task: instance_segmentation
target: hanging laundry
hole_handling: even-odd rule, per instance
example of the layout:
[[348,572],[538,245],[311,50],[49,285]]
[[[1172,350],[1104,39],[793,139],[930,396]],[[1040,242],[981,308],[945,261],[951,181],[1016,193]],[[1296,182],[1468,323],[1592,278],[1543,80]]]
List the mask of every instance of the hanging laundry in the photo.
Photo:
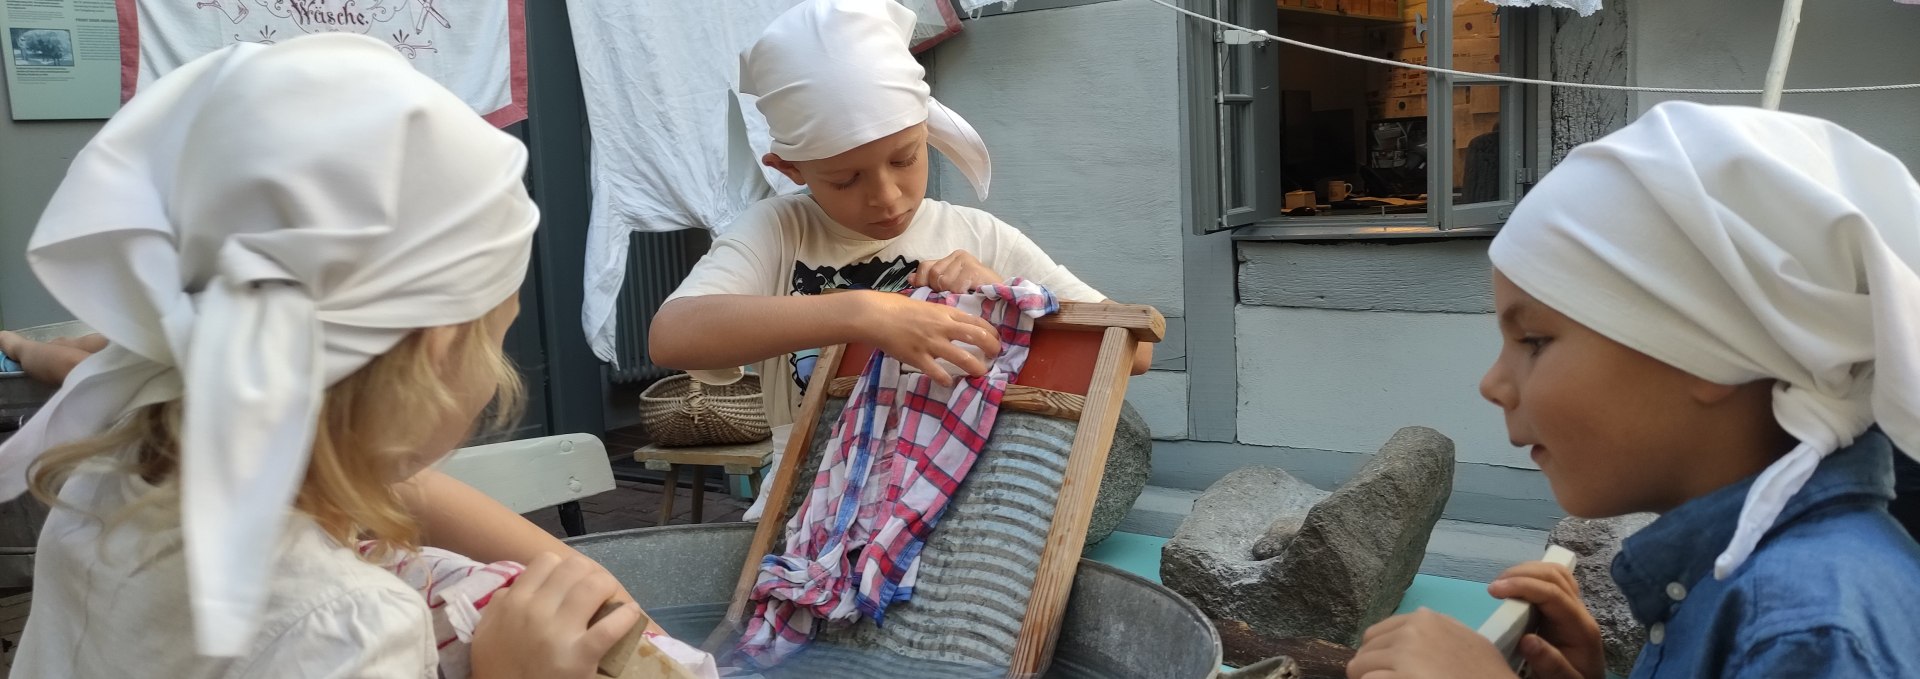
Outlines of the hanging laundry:
[[1011,9],[1017,0],[955,0],[961,11],[977,16],[978,12],[990,5],[996,4],[1000,4],[1003,9]]
[[[1602,8],[1602,0],[1485,0],[1493,5],[1513,7],[1546,6],[1575,10],[1582,17],[1590,16]],[[1919,2],[1920,0],[1910,0]]]
[[898,0],[905,6],[914,12],[916,19],[911,38],[910,48],[913,53],[918,53],[926,50],[961,31],[960,19],[951,0]]
[[767,555],[751,596],[756,606],[738,650],[761,667],[774,665],[805,647],[821,624],[848,624],[863,616],[883,624],[887,606],[910,599],[920,551],[991,434],[1005,390],[1025,364],[1035,318],[1054,313],[1059,307],[1050,290],[1018,278],[973,294],[959,295],[917,289],[912,298],[947,305],[984,317],[998,330],[1003,349],[984,376],[960,380],[952,387],[941,387],[925,374],[904,372],[899,361],[875,351],[827,442],[812,489],[787,526],[783,553]]
[[121,0],[122,101],[154,80],[189,61],[235,43],[274,44],[307,34],[346,32],[367,35],[382,41],[407,58],[411,66],[450,90],[497,127],[526,119],[525,0],[301,0],[297,2],[268,2],[261,0],[139,0],[136,13],[133,0]]
[[745,208],[761,199],[799,191],[799,186],[758,162],[772,144],[765,120],[750,101],[742,105],[739,94],[739,56],[778,15],[801,0],[728,0],[724,2],[671,0],[567,0],[582,84],[590,140],[589,169],[591,204],[586,247],[582,320],[589,345],[599,359],[612,363],[616,356],[616,303],[626,273],[631,233],[724,228]]

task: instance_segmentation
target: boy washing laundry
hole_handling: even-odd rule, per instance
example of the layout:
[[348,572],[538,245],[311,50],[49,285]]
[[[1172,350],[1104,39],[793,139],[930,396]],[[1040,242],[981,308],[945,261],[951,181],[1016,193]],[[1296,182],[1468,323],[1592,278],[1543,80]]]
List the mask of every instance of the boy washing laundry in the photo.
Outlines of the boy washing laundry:
[[[917,302],[892,292],[922,285],[943,292],[966,292],[1016,276],[1041,284],[1063,301],[1097,302],[1107,299],[1050,258],[1016,228],[982,211],[926,198],[930,144],[951,159],[983,199],[988,191],[991,163],[981,138],[965,120],[930,97],[923,68],[908,51],[915,14],[893,0],[809,0],[781,15],[741,57],[741,90],[757,100],[774,140],[763,162],[810,190],[808,194],[767,199],[749,208],[720,237],[655,317],[650,343],[652,359],[660,365],[698,371],[730,371],[758,361],[772,419],[789,421],[819,346],[865,342],[949,385],[951,379],[935,362],[942,359],[973,375],[982,375],[1001,344],[987,322],[948,306]],[[1151,360],[1150,345],[1142,344],[1135,357],[1134,374],[1145,372]],[[847,295],[815,296],[828,289],[857,289]],[[979,348],[979,355],[960,348],[956,341]]]

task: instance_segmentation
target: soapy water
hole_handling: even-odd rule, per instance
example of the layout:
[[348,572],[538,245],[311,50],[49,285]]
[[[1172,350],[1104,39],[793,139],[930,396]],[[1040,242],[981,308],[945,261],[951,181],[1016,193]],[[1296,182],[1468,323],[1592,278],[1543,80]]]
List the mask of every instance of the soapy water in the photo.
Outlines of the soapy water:
[[[878,649],[859,650],[815,644],[782,666],[761,672],[738,669],[724,669],[725,657],[721,676],[736,679],[798,679],[826,676],[835,679],[892,679],[898,677],[937,679],[1002,679],[1006,669],[909,658]],[[705,639],[724,617],[726,606],[722,604],[695,604],[691,605],[649,608],[647,612],[670,636],[695,643]],[[1125,675],[1106,669],[1100,659],[1079,657],[1069,649],[1061,648],[1043,679],[1117,679]]]

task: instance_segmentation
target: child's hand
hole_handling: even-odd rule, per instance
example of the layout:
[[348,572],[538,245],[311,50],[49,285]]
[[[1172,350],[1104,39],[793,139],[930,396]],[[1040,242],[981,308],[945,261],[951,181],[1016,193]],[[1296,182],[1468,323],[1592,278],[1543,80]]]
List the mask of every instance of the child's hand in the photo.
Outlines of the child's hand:
[[475,679],[591,679],[602,656],[631,629],[640,616],[636,606],[622,606],[589,627],[589,621],[601,605],[621,592],[620,584],[584,557],[564,558],[546,552],[535,559],[510,587],[496,592],[484,612],[474,634],[471,655]]
[[955,380],[936,364],[936,359],[944,359],[973,377],[985,374],[988,366],[981,360],[953,343],[958,341],[975,346],[986,356],[998,356],[1001,348],[997,333],[985,320],[945,305],[915,300],[901,295],[875,292],[857,292],[848,294],[856,297],[863,306],[854,321],[862,340],[905,364],[913,366],[942,386],[951,386]]
[[90,354],[97,353],[105,348],[108,343],[104,336],[96,333],[79,337],[63,337],[50,340],[49,344],[77,349],[84,351]]
[[1362,645],[1347,667],[1347,679],[1434,679],[1443,678],[1482,679],[1496,677],[1516,677],[1494,646],[1476,632],[1450,617],[1423,608],[1413,613],[1394,617],[1375,625],[1366,631]]
[[1518,564],[1505,572],[1489,586],[1489,593],[1496,598],[1522,600],[1534,605],[1538,631],[1521,639],[1518,649],[1534,676],[1540,679],[1605,679],[1604,649],[1597,623],[1580,599],[1578,585],[1570,571],[1562,566],[1541,561]]
[[0,331],[0,351],[20,365],[30,379],[55,387],[60,386],[72,369],[105,345],[105,340],[97,335],[74,339],[63,338],[52,342],[37,342],[13,332]]
[[929,287],[938,292],[969,293],[983,286],[1001,283],[1005,279],[983,264],[968,251],[957,250],[943,258],[929,262],[923,261],[913,273],[909,274],[908,284],[917,287]]

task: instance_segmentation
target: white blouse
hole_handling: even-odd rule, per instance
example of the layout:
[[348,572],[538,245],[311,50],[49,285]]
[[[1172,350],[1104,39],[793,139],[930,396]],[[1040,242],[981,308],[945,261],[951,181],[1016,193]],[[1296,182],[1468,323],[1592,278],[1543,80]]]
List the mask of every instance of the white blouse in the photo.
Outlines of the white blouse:
[[95,465],[77,472],[61,491],[60,500],[93,513],[54,508],[38,542],[31,610],[12,671],[12,677],[164,677],[184,679],[311,678],[433,679],[437,674],[437,660],[428,608],[422,596],[390,573],[365,562],[326,535],[310,517],[296,513],[271,557],[276,564],[267,611],[250,653],[237,659],[196,656],[177,502],[163,502],[136,509],[136,514],[109,527],[95,516],[109,517],[155,489],[136,478]]

